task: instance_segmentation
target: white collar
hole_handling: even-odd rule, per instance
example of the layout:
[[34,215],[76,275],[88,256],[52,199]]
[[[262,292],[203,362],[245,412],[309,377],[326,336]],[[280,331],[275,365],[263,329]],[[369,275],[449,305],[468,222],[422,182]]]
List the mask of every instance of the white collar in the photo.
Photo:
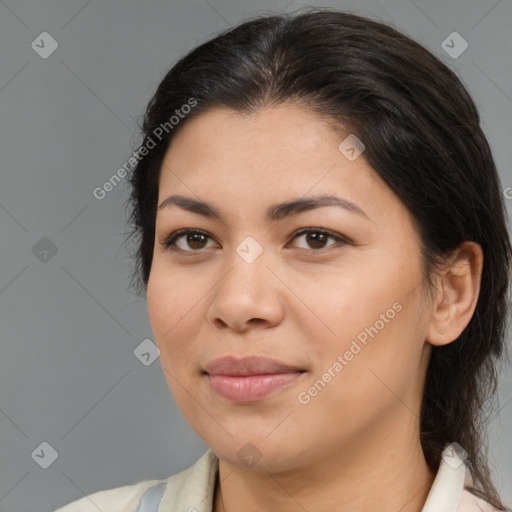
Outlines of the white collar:
[[443,451],[439,468],[424,506],[421,512],[456,512],[458,508],[465,483],[466,477],[466,466],[462,457],[459,453],[462,453],[462,449],[454,443],[447,445]]
[[[479,511],[492,512],[497,510],[465,489],[465,486],[473,483],[464,463],[465,457],[460,455],[463,451],[457,443],[452,443],[443,450],[439,468],[424,506],[421,512],[475,512]],[[213,498],[218,467],[218,458],[210,449],[188,469],[163,480],[168,484],[157,512],[162,512],[170,510],[193,510],[197,512],[211,512],[213,504]]]

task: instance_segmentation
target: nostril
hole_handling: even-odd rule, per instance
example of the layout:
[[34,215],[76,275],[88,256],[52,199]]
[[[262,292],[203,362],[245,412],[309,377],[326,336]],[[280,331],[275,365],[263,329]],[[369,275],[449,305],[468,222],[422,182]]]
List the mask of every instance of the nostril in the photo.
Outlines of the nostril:
[[265,320],[260,318],[254,318],[249,320],[249,323],[253,323],[257,325],[265,322]]

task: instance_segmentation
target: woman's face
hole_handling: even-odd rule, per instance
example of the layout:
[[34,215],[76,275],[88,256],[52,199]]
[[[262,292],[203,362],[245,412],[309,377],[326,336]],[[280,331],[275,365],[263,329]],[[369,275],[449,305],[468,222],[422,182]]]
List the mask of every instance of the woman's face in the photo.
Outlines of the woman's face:
[[[430,345],[425,342],[431,311],[420,266],[420,255],[415,229],[408,211],[366,161],[349,140],[339,147],[349,133],[334,133],[313,114],[296,106],[282,105],[246,117],[227,109],[216,109],[187,121],[173,140],[163,163],[159,186],[158,205],[171,196],[187,198],[190,202],[170,201],[157,212],[153,261],[147,289],[148,312],[168,385],[183,415],[201,438],[221,458],[234,464],[284,470],[308,464],[342,450],[346,457],[359,440],[367,446],[417,431],[420,402]],[[225,355],[238,360],[246,356],[268,357],[291,368],[249,367],[254,376],[233,376],[237,371],[221,365],[228,377],[205,373],[208,364]],[[162,245],[172,232],[187,228],[201,233],[180,235],[169,248]],[[322,195],[348,203],[321,202]],[[200,201],[219,213],[214,217]],[[276,206],[298,201],[295,207]]]

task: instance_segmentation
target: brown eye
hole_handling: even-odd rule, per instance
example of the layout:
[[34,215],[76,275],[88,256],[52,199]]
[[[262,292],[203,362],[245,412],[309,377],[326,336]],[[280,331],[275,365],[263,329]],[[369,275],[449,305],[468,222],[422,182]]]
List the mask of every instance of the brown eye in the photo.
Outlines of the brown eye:
[[195,249],[199,249],[204,248],[205,240],[207,238],[205,235],[198,233],[193,233],[186,235],[186,239],[185,237],[186,242],[190,248]]
[[166,248],[170,248],[187,252],[195,252],[206,247],[205,243],[212,238],[205,233],[195,230],[180,230],[173,233],[162,243]]
[[[316,250],[323,249],[332,245],[344,245],[348,243],[347,241],[342,238],[327,231],[318,229],[309,229],[301,231],[295,235],[294,239],[299,238],[304,236],[306,243],[309,246],[299,248],[310,249]],[[329,239],[335,240],[333,241],[335,242],[327,245],[326,244]]]
[[[199,252],[203,249],[207,248],[207,242],[212,239],[209,235],[201,231],[189,229],[183,229],[175,232],[170,235],[162,243],[166,248],[177,251],[193,253],[194,252]],[[304,229],[294,235],[293,240],[303,236],[307,245],[299,248],[310,249],[317,251],[335,245],[342,246],[350,243],[349,241],[328,231],[320,229],[313,229]],[[329,244],[327,243],[330,239],[334,241]]]

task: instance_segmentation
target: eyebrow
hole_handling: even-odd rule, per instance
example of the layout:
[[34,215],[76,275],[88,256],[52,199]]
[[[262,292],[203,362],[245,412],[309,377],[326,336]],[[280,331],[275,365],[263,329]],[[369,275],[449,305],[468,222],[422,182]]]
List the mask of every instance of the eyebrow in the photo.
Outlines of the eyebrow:
[[[371,221],[370,217],[356,204],[348,200],[332,195],[321,195],[316,197],[295,199],[290,201],[273,205],[267,208],[265,214],[267,219],[274,221],[278,221],[286,217],[296,215],[306,211],[322,207],[331,206],[337,206],[363,217]],[[217,219],[223,222],[222,215],[220,211],[211,203],[180,195],[172,195],[164,200],[158,207],[158,211],[173,204],[187,211],[211,218]]]

